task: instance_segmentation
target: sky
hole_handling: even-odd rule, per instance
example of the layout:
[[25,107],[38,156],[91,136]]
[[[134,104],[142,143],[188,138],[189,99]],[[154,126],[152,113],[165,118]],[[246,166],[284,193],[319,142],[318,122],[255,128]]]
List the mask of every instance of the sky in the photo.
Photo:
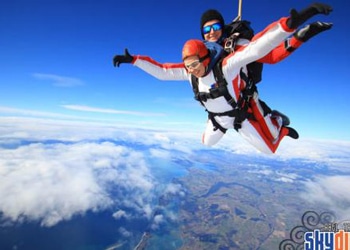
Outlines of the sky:
[[[179,166],[173,163],[174,159],[194,162],[202,157],[195,152],[208,149],[200,144],[201,131],[205,128],[206,114],[194,99],[189,82],[163,82],[153,78],[132,65],[122,64],[120,68],[113,68],[112,59],[115,54],[122,54],[127,47],[132,54],[148,55],[160,62],[180,62],[182,46],[187,39],[200,38],[199,19],[202,13],[209,8],[219,9],[227,22],[237,16],[237,1],[202,1],[86,0],[82,1],[66,0],[6,0],[0,2],[0,198],[0,212],[7,222],[39,221],[42,226],[50,227],[88,211],[96,212],[118,207],[112,215],[116,219],[143,216],[149,219],[154,209],[155,190],[181,194],[181,188],[158,176],[160,172],[176,171]],[[289,116],[293,127],[299,131],[300,137],[298,141],[285,137],[275,155],[264,155],[246,142],[234,130],[213,148],[248,157],[254,165],[256,157],[286,162],[299,160],[348,172],[350,150],[349,113],[350,101],[348,97],[350,77],[347,73],[350,50],[344,32],[348,30],[346,1],[335,0],[327,2],[335,8],[332,14],[311,19],[334,22],[332,29],[310,40],[282,63],[264,66],[263,80],[258,86],[261,99]],[[288,14],[291,7],[301,9],[312,2],[303,0],[267,0],[261,1],[243,0],[243,19],[250,20],[255,31],[259,31],[272,22]],[[308,201],[323,202],[335,207],[336,201],[350,202],[349,192],[343,192],[348,186],[349,176],[339,175],[311,179],[303,184],[304,189],[301,195]],[[111,186],[127,190],[120,200],[111,199]],[[152,218],[155,228],[163,218]],[[124,228],[120,228],[127,236],[130,232]],[[132,145],[144,145],[141,150]],[[167,218],[173,218],[174,214],[167,214]],[[138,211],[135,216],[129,211]],[[349,214],[348,205],[344,211]]]
[[[35,117],[68,120],[101,121],[112,124],[142,125],[150,127],[170,127],[203,130],[206,120],[206,114],[194,99],[189,83],[185,81],[163,82],[148,75],[132,65],[122,64],[120,68],[113,68],[112,59],[115,54],[124,54],[124,49],[128,48],[131,54],[148,55],[160,62],[180,62],[182,46],[187,39],[200,38],[199,21],[201,14],[210,7],[221,11],[227,23],[237,16],[238,1],[198,1],[123,0],[119,1],[105,0],[36,0],[32,1],[18,0],[5,0],[0,3],[0,73],[0,117]],[[291,125],[298,130],[301,137],[305,138],[350,140],[350,132],[348,131],[350,102],[348,97],[350,76],[346,73],[350,53],[347,39],[344,39],[344,31],[348,29],[346,22],[346,2],[338,0],[327,1],[335,10],[328,16],[315,16],[311,21],[319,20],[333,22],[334,26],[331,30],[311,39],[287,59],[275,65],[264,65],[263,80],[259,85],[260,98],[276,109],[288,115],[291,120]],[[268,0],[262,1],[244,0],[242,8],[242,18],[250,21],[256,32],[283,16],[287,16],[291,8],[302,9],[312,2],[303,0],[291,1]]]

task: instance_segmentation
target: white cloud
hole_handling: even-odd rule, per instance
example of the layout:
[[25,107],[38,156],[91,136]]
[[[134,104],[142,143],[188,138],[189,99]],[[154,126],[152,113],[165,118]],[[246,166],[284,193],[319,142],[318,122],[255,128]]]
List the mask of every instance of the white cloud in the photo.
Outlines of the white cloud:
[[[161,123],[153,116],[163,116],[166,114],[160,113],[155,113],[131,111],[124,111],[91,107],[78,105],[63,105],[62,108],[84,112],[76,112],[74,116],[59,112],[48,112],[28,109],[16,108],[4,106],[0,106],[0,114],[6,117],[0,117],[0,122],[3,123],[16,124],[24,121],[27,126],[29,122],[36,123],[37,120],[42,124],[50,123],[55,124],[63,124],[91,123],[91,122],[105,126],[109,124],[115,127],[122,127],[144,129],[155,129],[164,131],[165,130],[177,130],[187,134],[196,130],[194,124],[182,123],[175,123],[167,122]],[[141,116],[145,119],[137,119],[132,122],[131,120],[126,120],[124,116],[97,116],[90,114],[94,112],[99,113],[123,114],[133,116]],[[167,140],[165,134],[154,134],[160,137],[156,139],[161,140],[164,135],[163,141]],[[187,131],[183,131],[184,126],[186,128],[190,127]]]
[[13,114],[19,116],[17,115],[32,117],[40,117],[53,118],[57,119],[58,118],[71,119],[76,118],[78,117],[74,116],[62,114],[57,113],[40,111],[27,109],[22,109],[0,106],[0,113],[7,114]]
[[[175,128],[163,128],[155,127],[151,130],[141,126],[126,124],[114,123],[99,121],[78,121],[74,119],[65,120],[17,117],[0,117],[0,143],[13,141],[13,143],[24,139],[31,140],[36,140],[53,139],[74,141],[81,140],[93,140],[103,138],[116,138],[120,140],[126,140],[138,142],[147,145],[159,144],[162,148],[151,148],[150,152],[154,157],[165,158],[169,157],[169,149],[176,150],[185,153],[189,153],[193,150],[206,148],[200,144],[201,130],[194,131],[190,130]],[[298,159],[330,164],[335,167],[342,168],[346,168],[350,159],[350,141],[334,141],[303,139],[293,140],[287,137],[282,141],[279,148],[276,153],[272,155],[268,155],[258,152],[253,146],[249,144],[234,131],[228,131],[222,140],[212,148],[228,151],[236,154],[247,155],[254,157],[260,157],[283,160]],[[1,112],[4,107],[0,107]],[[51,114],[53,118],[56,114]]]
[[248,171],[251,173],[266,175],[270,175],[274,173],[274,171],[270,169],[265,169],[263,165],[263,168],[259,167],[262,169],[256,170],[256,169]]
[[166,218],[173,222],[174,222],[178,221],[178,215],[173,211],[169,210],[169,212],[167,209],[166,214]]
[[[149,202],[153,197],[150,191],[154,184],[153,178],[143,159],[143,156],[129,148],[118,146],[108,142],[98,143],[80,142],[71,144],[56,143],[51,145],[39,143],[31,144],[12,149],[0,149],[0,194],[1,200],[0,209],[5,217],[13,221],[24,219],[41,221],[43,226],[52,226],[60,221],[70,219],[73,215],[82,214],[89,210],[96,211],[102,210],[113,205],[121,205],[139,210],[143,213],[149,213]],[[114,200],[109,193],[111,186],[120,190],[125,190],[125,196],[120,196],[122,200]],[[146,211],[142,211],[144,207]]]
[[170,159],[171,158],[171,154],[168,150],[158,149],[150,149],[150,155],[153,157],[166,159]]
[[127,214],[127,212],[123,210],[119,210],[115,212],[115,214],[114,212],[112,216],[116,219],[119,220],[117,219],[125,218],[127,219],[131,217]]
[[123,110],[109,109],[93,107],[82,105],[63,105],[61,106],[67,109],[85,112],[93,112],[111,114],[122,114],[126,115],[145,116],[163,116],[166,114],[160,113],[155,113],[143,112],[129,111]]
[[[120,227],[118,230],[120,234],[121,232],[122,236],[127,238],[133,235],[132,234],[132,233],[123,227]],[[114,247],[113,249],[115,249]]]
[[294,182],[293,179],[286,177],[280,177],[275,180],[278,181],[288,183],[293,183]]
[[345,176],[334,176],[320,177],[315,181],[309,181],[305,182],[305,192],[301,195],[306,201],[317,203],[321,203],[336,213],[338,219],[343,219],[350,220],[350,194],[349,190],[350,176]]
[[[200,131],[145,129],[138,127],[129,127],[99,122],[88,122],[16,117],[0,117],[0,211],[10,220],[37,220],[47,227],[68,219],[77,214],[83,214],[87,211],[98,211],[111,207],[116,210],[114,217],[119,218],[136,215],[129,213],[133,211],[144,218],[152,219],[154,212],[154,192],[161,187],[164,193],[183,195],[182,187],[176,184],[160,185],[152,172],[155,167],[150,165],[158,159],[171,160],[175,151],[186,159],[196,151],[206,149],[200,142]],[[285,140],[276,154],[267,156],[258,152],[232,131],[214,149],[223,150],[237,154],[248,155],[251,159],[262,157],[281,160],[297,160],[317,162],[338,168],[348,167],[350,152],[350,142],[299,140]],[[309,200],[329,202],[350,201],[350,197],[343,193],[350,180],[340,178],[334,179],[321,179],[317,182],[310,182],[306,184],[312,195]],[[281,181],[294,181],[297,175],[280,173]],[[122,142],[145,146],[139,150]],[[163,212],[166,219],[170,216],[175,220],[176,216]],[[165,218],[157,217],[155,221],[160,222]],[[120,192],[116,200],[113,192]],[[122,143],[115,145],[114,140]],[[270,172],[260,172],[265,175]]]
[[248,155],[255,157],[262,157],[268,159],[289,160],[296,159],[306,161],[318,162],[323,164],[330,165],[335,168],[339,168],[340,169],[349,167],[350,157],[350,141],[345,141],[309,139],[300,138],[296,140],[286,137],[282,140],[275,154],[265,154],[258,151],[251,145],[244,140],[236,133],[229,131],[226,135],[215,147],[229,151],[237,154]]
[[152,223],[151,227],[153,230],[157,230],[161,224],[165,221],[164,215],[160,214],[156,215],[155,215],[153,219],[153,223]]
[[182,186],[179,184],[173,183],[169,183],[171,184],[168,184],[165,190],[165,193],[174,194],[172,195],[182,192]]
[[33,76],[38,79],[41,80],[47,80],[51,82],[52,82],[53,85],[59,87],[73,87],[85,85],[83,84],[85,83],[81,80],[77,78],[63,76],[52,74],[46,74],[38,73],[34,73]]

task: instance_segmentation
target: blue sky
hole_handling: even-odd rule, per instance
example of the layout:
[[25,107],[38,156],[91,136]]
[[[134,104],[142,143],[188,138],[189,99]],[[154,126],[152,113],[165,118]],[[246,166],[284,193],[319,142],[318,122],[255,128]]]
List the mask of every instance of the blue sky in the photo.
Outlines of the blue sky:
[[[186,40],[192,38],[200,38],[199,25],[199,18],[204,11],[210,8],[218,9],[223,15],[227,22],[237,15],[237,1],[187,1],[95,0],[74,1],[62,0],[37,0],[33,1],[17,0],[5,0],[0,3],[0,69],[1,94],[0,101],[0,116],[22,117],[26,116],[67,120],[98,120],[106,123],[141,124],[162,127],[172,126],[203,129],[207,115],[193,99],[189,82],[163,82],[153,78],[135,67],[123,64],[120,68],[113,68],[112,59],[115,54],[122,54],[127,46],[132,54],[150,55],[159,62],[179,62],[181,58],[181,48]],[[303,138],[350,140],[350,134],[348,130],[350,101],[348,97],[350,76],[347,74],[350,49],[344,34],[348,29],[347,18],[347,3],[339,0],[327,1],[334,9],[330,16],[319,16],[311,19],[334,22],[334,28],[312,39],[284,61],[275,65],[265,65],[262,82],[259,86],[261,99],[265,100],[270,106],[289,115],[293,125]],[[293,7],[300,10],[312,2],[303,0],[291,1],[270,0],[262,1],[244,0],[243,5],[243,18],[251,21],[256,32],[262,30],[265,26],[283,16],[288,15],[289,9]]]

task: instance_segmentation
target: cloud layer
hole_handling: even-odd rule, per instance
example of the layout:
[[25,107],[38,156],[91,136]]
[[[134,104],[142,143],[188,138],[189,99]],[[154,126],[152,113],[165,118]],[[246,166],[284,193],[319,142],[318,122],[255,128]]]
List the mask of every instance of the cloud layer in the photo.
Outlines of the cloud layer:
[[350,220],[350,192],[348,192],[350,180],[350,175],[337,175],[333,176],[321,176],[317,179],[312,181],[312,180],[306,182],[305,187],[306,191],[302,195],[303,198],[308,201],[317,204],[321,204],[329,208],[330,210],[335,212],[339,220]]
[[82,105],[64,105],[61,107],[63,107],[67,109],[79,111],[88,112],[92,112],[110,114],[122,114],[140,116],[163,116],[166,114],[158,113],[140,112],[123,110],[109,109],[99,108]]
[[[181,130],[150,129],[124,127],[100,123],[16,117],[0,117],[0,212],[5,219],[1,223],[8,223],[26,221],[38,221],[44,226],[52,226],[62,221],[90,211],[98,212],[107,209],[114,209],[110,217],[118,220],[142,217],[151,221],[151,228],[157,229],[165,220],[176,220],[176,216],[167,210],[155,215],[154,210],[159,209],[157,199],[160,194],[184,195],[181,186],[172,184],[170,180],[159,176],[167,171],[173,171],[181,166],[171,162],[177,157],[189,161],[197,151],[208,150],[200,144],[200,132]],[[246,143],[235,133],[230,133],[214,149],[247,156],[252,160],[262,158],[290,161],[295,160],[323,164],[340,171],[348,169],[350,146],[349,142],[336,142],[301,140],[297,143],[293,140],[283,141],[276,155],[265,155],[258,152],[250,145]],[[336,206],[350,204],[350,196],[343,192],[350,180],[347,176],[324,177],[317,179],[311,179],[303,184],[308,192],[302,195],[306,199],[316,202],[322,202]],[[292,182],[295,176],[281,174],[281,181]],[[122,235],[130,235],[126,228],[120,228]]]
[[[28,118],[11,118],[0,118],[0,195],[2,199],[0,205],[0,212],[5,219],[3,223],[30,221],[38,221],[44,226],[53,226],[59,222],[90,211],[98,212],[107,209],[115,209],[114,219],[142,217],[149,219],[155,228],[165,218],[153,215],[159,193],[177,192],[180,187],[175,187],[170,183],[160,183],[153,172],[158,172],[156,163],[160,160],[170,160],[172,156],[166,150],[173,150],[187,154],[192,151],[182,144],[178,144],[160,131],[147,131],[140,129],[126,129],[95,123],[69,122]],[[177,131],[172,135],[177,137]]]
[[[40,220],[44,226],[51,226],[62,220],[67,220],[75,215],[84,213],[89,210],[96,211],[105,209],[110,206],[121,205],[141,210],[147,208],[150,199],[149,192],[154,186],[154,180],[143,159],[143,155],[129,148],[116,145],[110,142],[96,143],[83,142],[70,144],[56,143],[51,145],[40,143],[34,143],[13,149],[1,149],[0,174],[0,195],[2,199],[0,209],[6,217],[13,221],[24,219],[33,220]],[[111,188],[122,194],[115,197],[122,197],[122,200],[114,200],[111,194]],[[149,215],[149,210],[139,212]]]

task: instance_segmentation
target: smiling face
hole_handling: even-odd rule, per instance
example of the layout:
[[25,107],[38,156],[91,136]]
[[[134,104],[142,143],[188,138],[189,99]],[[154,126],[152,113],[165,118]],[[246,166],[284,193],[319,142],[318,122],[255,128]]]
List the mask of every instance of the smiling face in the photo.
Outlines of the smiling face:
[[[211,26],[209,33],[203,34],[204,35],[204,39],[210,42],[217,42],[222,35],[222,28],[218,30],[214,30],[213,26],[212,28]],[[220,25],[220,21],[216,19],[209,21],[205,23],[204,22],[203,28],[207,26],[210,26],[214,24],[219,23]]]
[[185,57],[184,62],[185,66],[189,73],[194,75],[196,77],[200,77],[204,76],[206,69],[203,63],[199,60],[198,56],[190,56],[186,58]]

